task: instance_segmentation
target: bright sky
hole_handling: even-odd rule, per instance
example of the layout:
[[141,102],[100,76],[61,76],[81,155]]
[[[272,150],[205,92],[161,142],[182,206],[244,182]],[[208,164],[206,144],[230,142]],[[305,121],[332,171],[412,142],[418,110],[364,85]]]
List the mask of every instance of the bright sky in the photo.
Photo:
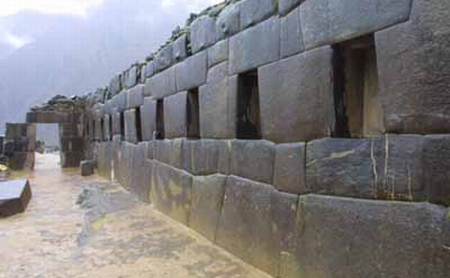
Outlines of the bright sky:
[[[0,0],[0,17],[17,13],[23,10],[31,10],[47,14],[64,14],[85,15],[90,8],[102,4],[105,0]],[[217,3],[224,1],[222,0],[161,0],[162,7],[170,7],[176,5],[186,5],[194,11],[198,11],[198,9]],[[132,0],[126,0],[128,1],[132,4]],[[151,2],[156,0],[147,0]]]

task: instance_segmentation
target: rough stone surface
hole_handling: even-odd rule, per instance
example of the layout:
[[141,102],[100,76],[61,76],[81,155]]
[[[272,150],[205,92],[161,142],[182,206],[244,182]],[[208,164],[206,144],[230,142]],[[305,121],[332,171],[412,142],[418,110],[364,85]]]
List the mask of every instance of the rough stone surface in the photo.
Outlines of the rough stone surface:
[[187,137],[187,92],[181,92],[174,95],[167,97],[164,102],[164,122],[165,138],[169,139],[176,138],[180,138]]
[[111,79],[109,87],[109,91],[113,97],[114,96],[117,95],[122,89],[121,76],[120,74],[117,74]]
[[273,174],[275,154],[275,145],[269,141],[259,140],[255,141],[251,140],[232,140],[231,159],[231,174],[256,181],[271,184],[273,183]]
[[306,180],[306,143],[292,143],[290,144],[281,144],[276,146],[275,164],[274,173],[274,185],[278,190],[295,194],[302,194],[307,193]]
[[193,178],[192,189],[192,205],[190,217],[190,227],[197,231],[213,242],[215,241],[216,229],[218,224],[224,198],[225,190],[226,176],[220,175],[211,175],[213,176],[195,177]]
[[94,174],[95,163],[93,161],[89,160],[84,160],[80,162],[81,175],[84,176],[89,176]]
[[136,143],[137,142],[136,123],[136,111],[135,109],[132,109],[125,111],[124,115],[125,123],[125,140],[128,142],[132,143]]
[[177,90],[180,91],[191,89],[197,87],[206,83],[207,71],[208,67],[207,50],[190,57],[176,66],[176,80]]
[[184,140],[182,148],[182,165],[183,169],[195,175],[210,175],[218,173],[227,174],[229,173],[229,168],[230,152],[231,146],[230,141],[218,140]]
[[183,140],[179,139],[173,140],[154,140],[154,159],[179,169],[181,169],[181,156]]
[[124,73],[124,78],[125,82],[124,84],[126,88],[130,88],[134,87],[137,83],[138,79],[138,70],[137,66],[133,66]]
[[278,60],[280,55],[280,27],[279,18],[273,17],[230,38],[229,50],[230,74],[241,73],[271,62]]
[[32,196],[30,185],[28,180],[16,180],[12,181],[0,182],[0,218],[8,217],[25,211]]
[[150,61],[145,65],[144,70],[144,76],[147,78],[151,77],[154,73],[154,61],[152,61],[154,60]]
[[224,61],[228,60],[228,56],[229,42],[228,40],[224,40],[217,42],[215,45],[208,48],[208,67],[212,67]]
[[450,81],[448,77],[450,73],[450,32],[447,27],[450,23],[450,2],[443,0],[426,1],[422,0],[414,1],[410,21],[376,33],[376,39],[379,79],[379,93],[384,112],[385,127],[388,132],[397,133],[448,133],[450,129],[450,121],[449,106],[450,100],[449,87]]
[[240,25],[242,30],[248,27],[256,24],[266,19],[276,13],[277,7],[277,0],[243,0],[240,4]]
[[148,203],[150,202],[151,183],[152,179],[151,179],[153,171],[153,162],[147,159],[146,155],[147,147],[147,142],[140,142],[134,149],[134,154],[132,162],[133,167],[131,169],[131,191],[142,201]]
[[153,76],[148,80],[148,84],[145,86],[150,88],[151,94],[155,99],[160,99],[164,97],[176,93],[175,72],[175,67],[171,67],[166,70],[160,73]]
[[301,25],[300,16],[300,10],[301,9],[297,8],[284,17],[280,18],[281,30],[281,57],[284,58],[303,51],[304,50],[302,29]]
[[311,196],[300,196],[297,230],[300,232],[297,243],[296,261],[300,270],[299,277],[329,277],[340,278],[373,277],[374,273],[378,277],[447,277],[450,270],[448,263],[450,256],[447,247],[450,241],[450,226],[446,215],[449,211],[440,207],[424,203],[417,203],[413,204],[394,202],[368,201],[352,199]]
[[270,196],[274,190],[272,186],[232,176],[228,176],[226,183],[225,196],[221,215],[218,227],[216,240],[217,244],[247,262],[265,271],[270,272],[272,263],[272,253],[270,240],[271,234]]
[[343,41],[361,36],[396,24],[408,20],[411,9],[411,0],[391,0],[380,3],[378,1],[366,0],[320,0],[316,1],[305,1],[300,7],[301,19],[302,23],[305,47],[308,49],[319,46]]
[[164,164],[156,162],[154,162],[154,172],[152,184],[151,199],[152,204],[154,204],[155,208],[168,215],[174,219],[188,226],[191,206],[192,192],[192,176],[184,172]]
[[132,88],[127,91],[127,109],[134,108],[142,105],[143,104],[144,92],[144,85],[140,84]]
[[[10,158],[9,156],[9,168],[12,170],[17,170],[15,171],[24,170],[32,170],[34,167],[35,161],[35,157],[34,152],[14,152]],[[78,164],[73,165],[72,167],[78,167],[79,163],[79,161],[78,160]],[[62,160],[61,164],[64,169],[65,165]]]
[[279,0],[278,7],[279,13],[282,15],[286,15],[293,9],[302,3],[305,0]]
[[216,31],[218,40],[224,39],[237,33],[240,31],[240,4],[236,4],[234,5],[230,5],[225,8],[219,15],[216,21]]
[[[84,152],[61,152],[60,155],[61,167],[64,168],[70,168],[79,167],[80,163],[84,158]],[[34,154],[33,156],[33,161],[34,159]],[[34,165],[34,160],[33,163]]]
[[141,117],[142,133],[142,137],[143,141],[147,141],[152,140],[154,131],[156,131],[156,102],[153,98],[149,97],[145,97],[147,98],[144,98],[144,103],[142,107],[141,105]]
[[172,46],[172,55],[174,62],[177,62],[182,60],[186,58],[187,56],[187,35],[183,35],[176,40],[175,41]]
[[261,116],[262,138],[279,143],[306,141],[327,136],[334,125],[334,118],[332,72],[332,50],[328,46],[300,54],[263,67],[259,69],[259,85]]
[[191,31],[191,37],[190,35],[192,52],[196,53],[208,47],[216,42],[216,26],[214,18],[207,15],[198,18],[190,25]]
[[172,65],[173,61],[173,49],[172,44],[169,44],[159,51],[156,55],[154,61],[154,68],[155,72],[158,72],[163,70],[167,68]]

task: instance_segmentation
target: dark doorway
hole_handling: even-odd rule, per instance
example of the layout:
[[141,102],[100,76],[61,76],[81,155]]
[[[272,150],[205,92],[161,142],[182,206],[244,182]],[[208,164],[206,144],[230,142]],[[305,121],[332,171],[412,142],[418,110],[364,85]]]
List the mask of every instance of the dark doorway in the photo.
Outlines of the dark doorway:
[[258,74],[257,70],[253,70],[239,75],[238,93],[237,100],[237,108],[236,137],[239,139],[261,139],[260,113],[258,79]]
[[137,142],[141,142],[142,140],[142,127],[141,116],[141,112],[140,107],[136,107],[135,110],[135,122],[136,134]]
[[191,90],[188,92],[187,107],[187,128],[188,138],[195,139],[200,139],[200,117],[199,112],[200,114],[199,107],[199,92],[197,87],[196,89]]
[[120,132],[122,142],[124,139],[125,141],[125,121],[124,112],[120,112]]
[[164,119],[164,100],[162,99],[158,100],[157,99],[156,114],[156,132],[155,137],[154,139],[158,140],[162,140],[165,138]]

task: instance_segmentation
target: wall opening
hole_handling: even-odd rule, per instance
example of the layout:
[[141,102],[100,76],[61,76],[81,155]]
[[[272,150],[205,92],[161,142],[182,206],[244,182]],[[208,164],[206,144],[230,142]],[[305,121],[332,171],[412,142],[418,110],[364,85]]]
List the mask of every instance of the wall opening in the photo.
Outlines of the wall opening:
[[187,134],[188,138],[193,139],[200,139],[200,122],[199,97],[199,93],[198,88],[196,88],[189,91],[188,90],[187,107]]
[[378,76],[376,52],[374,38],[373,34],[333,45],[333,57],[334,95],[336,122],[332,137],[353,138],[376,136],[384,132],[382,107],[379,100],[378,91]]
[[100,121],[100,128],[101,128],[100,132],[100,136],[99,140],[102,141],[106,140],[105,139],[105,128],[104,121],[103,117]]
[[125,121],[124,112],[120,112],[120,132],[122,142],[124,139],[125,141]]
[[141,142],[142,140],[142,127],[141,116],[141,112],[140,107],[136,107],[135,110],[135,119],[136,137],[138,142]]
[[96,135],[96,125],[95,120],[93,120],[91,121],[92,125],[92,133],[90,137],[91,141],[95,141],[96,137],[95,139]]
[[108,140],[111,141],[113,140],[113,119],[112,115],[107,116],[109,117],[109,136]]
[[154,139],[158,140],[162,140],[165,138],[164,121],[164,100],[162,99],[158,100],[157,99],[156,114],[156,129],[154,137]]
[[258,79],[258,74],[257,70],[253,70],[239,75],[237,103],[236,136],[239,139],[261,139],[260,113]]

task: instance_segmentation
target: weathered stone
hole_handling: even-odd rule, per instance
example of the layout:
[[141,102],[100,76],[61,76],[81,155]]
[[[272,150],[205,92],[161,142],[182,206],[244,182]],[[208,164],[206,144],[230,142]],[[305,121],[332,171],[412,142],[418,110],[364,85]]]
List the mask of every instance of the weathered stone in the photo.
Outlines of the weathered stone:
[[154,131],[156,130],[156,102],[153,98],[149,97],[145,97],[147,98],[144,98],[144,103],[142,107],[141,105],[141,117],[142,133],[142,137],[143,141],[147,141],[152,140]]
[[228,52],[229,46],[228,48],[229,41],[227,40],[218,41],[215,45],[208,48],[208,67],[212,67],[224,61],[228,60]]
[[111,181],[114,177],[113,176],[112,162],[114,158],[113,157],[113,142],[105,142],[99,145],[98,154],[98,158],[96,159],[97,169],[98,175],[105,178]]
[[27,123],[68,123],[73,122],[79,119],[80,114],[78,113],[53,112],[28,112],[26,116],[26,119]]
[[176,80],[177,90],[180,91],[186,90],[201,86],[206,83],[207,73],[208,68],[207,63],[207,50],[190,57],[184,61],[177,64],[176,69]]
[[233,176],[228,176],[226,183],[225,196],[221,215],[218,226],[216,242],[220,246],[247,262],[267,272],[271,272],[271,259],[272,255],[270,237],[271,239],[271,232],[270,197],[274,190],[272,186]]
[[119,112],[122,112],[126,110],[127,108],[127,90],[126,92],[125,90],[121,92],[114,97],[113,97],[112,101],[112,105],[117,108],[118,113]]
[[144,69],[144,76],[147,78],[151,77],[154,73],[154,61],[152,60],[153,61],[149,61],[146,65]]
[[81,176],[89,176],[94,174],[95,163],[93,161],[89,160],[84,160],[80,162]]
[[12,181],[0,182],[0,218],[8,217],[25,211],[32,196],[31,189],[28,180],[16,180]]
[[167,165],[154,161],[154,172],[152,177],[153,181],[152,182],[151,201],[155,208],[166,214],[172,218],[188,226],[191,206],[192,190],[192,176],[184,172]]
[[276,13],[277,7],[277,0],[243,0],[240,4],[240,25],[242,30],[248,27],[256,24],[268,18]]
[[135,109],[131,109],[124,112],[125,126],[125,140],[128,142],[132,143],[136,143],[137,142],[136,123],[136,111]]
[[199,88],[200,108],[200,126],[201,138],[230,139],[235,137],[236,128],[235,127],[236,107],[237,95],[238,79],[236,75],[216,82],[209,83]]
[[173,43],[172,48],[172,55],[174,62],[177,62],[183,60],[187,57],[187,35],[183,35],[180,37]]
[[281,57],[284,58],[303,51],[304,50],[302,29],[301,25],[300,16],[300,10],[301,9],[297,8],[285,16],[280,19],[281,29]]
[[306,141],[327,136],[334,124],[334,115],[332,75],[332,52],[330,47],[324,47],[297,55],[263,67],[259,69],[259,85],[262,138],[279,143]]
[[148,84],[145,86],[150,88],[151,94],[155,99],[160,99],[164,97],[176,93],[175,72],[175,66],[169,68],[166,70],[153,76],[148,80]]
[[219,15],[216,21],[216,32],[218,40],[224,39],[237,33],[240,31],[240,4],[233,4],[235,5],[230,5],[225,8]]
[[111,119],[110,115],[105,115],[103,119],[104,123],[103,132],[105,141],[109,141],[111,138],[111,132],[110,127],[111,129],[111,122],[110,124]]
[[178,138],[187,137],[187,92],[181,92],[174,95],[165,98],[164,105],[164,122],[165,138],[169,139],[174,138]]
[[[60,155],[61,167],[64,168],[70,168],[79,167],[80,163],[84,158],[84,152],[61,152]],[[33,158],[34,160],[34,156],[33,154]]]
[[285,144],[277,145],[275,158],[274,179],[274,185],[278,190],[296,194],[303,194],[307,192],[306,181],[306,143],[292,143],[290,144]]
[[63,152],[65,152],[70,151],[68,152],[75,151],[83,151],[84,149],[85,144],[84,143],[84,138],[71,138],[64,137],[60,138],[60,147]]
[[279,14],[284,15],[286,15],[301,3],[305,0],[279,0],[278,6]]
[[300,7],[301,19],[302,23],[305,47],[309,49],[319,46],[343,41],[358,37],[408,20],[411,9],[411,0],[392,0],[380,2],[369,0],[320,0],[316,1],[305,1]]
[[132,160],[132,168],[128,169],[131,173],[131,183],[130,187],[132,192],[143,202],[150,202],[151,180],[152,173],[153,167],[153,162],[146,158],[147,154],[147,142],[140,142],[134,149],[134,154]]
[[213,84],[218,83],[227,78],[228,78],[228,62],[223,62],[219,64],[216,64],[218,65],[212,67],[208,70],[207,79],[208,84]]
[[152,140],[147,142],[147,149],[146,151],[147,155],[147,159],[149,160],[153,160],[154,158],[154,152],[155,146],[154,148],[155,142],[156,141]]
[[450,272],[449,263],[450,255],[446,247],[450,242],[450,227],[446,210],[441,207],[424,203],[415,203],[411,204],[396,202],[368,201],[353,199],[309,195],[300,197],[297,222],[298,236],[296,257],[295,261],[298,265],[299,272],[296,277],[325,277],[342,278],[377,277],[447,277]]
[[231,144],[227,141],[217,140],[184,140],[182,148],[182,165],[183,169],[195,175],[209,175],[218,173],[227,174],[229,173],[229,164]]
[[207,15],[198,18],[190,25],[191,33],[190,35],[192,52],[195,53],[199,52],[201,50],[205,49],[216,42],[216,35],[215,20],[211,17]]
[[449,92],[450,82],[449,76],[450,72],[450,30],[445,27],[450,25],[450,1],[436,0],[430,1],[418,0],[414,2],[410,21],[376,33],[375,37],[377,50],[379,81],[379,93],[384,112],[384,124],[387,131],[394,133],[416,133],[420,134],[435,133],[448,133],[450,129],[450,114],[449,110],[450,96]]
[[116,74],[112,79],[110,82],[109,89],[109,91],[113,97],[114,96],[117,95],[122,90],[121,75],[122,74]]
[[154,68],[155,72],[158,72],[163,70],[171,66],[173,62],[173,49],[172,44],[169,44],[159,51],[156,55],[154,61]]
[[224,198],[225,190],[226,176],[220,175],[211,175],[213,176],[195,177],[193,178],[192,191],[192,205],[189,224],[191,228],[200,233],[208,239],[213,242],[215,241],[216,230],[222,208]]
[[5,138],[8,140],[13,140],[19,138],[27,137],[27,123],[6,123],[6,129]]
[[231,157],[231,165],[230,174],[264,183],[271,184],[273,183],[273,174],[275,154],[275,144],[268,141],[260,140],[232,140]]
[[14,152],[10,158],[9,156],[9,168],[12,170],[30,170],[34,169],[35,159],[35,157],[34,152]]
[[138,79],[138,70],[137,66],[133,66],[124,73],[125,82],[124,84],[126,88],[130,88],[134,87],[137,83]]
[[274,17],[263,22],[230,38],[229,53],[230,68],[228,73],[232,74],[244,72],[274,61],[278,60],[280,56],[280,28],[279,19]]
[[130,89],[126,92],[127,98],[127,109],[134,108],[142,105],[143,104],[144,94],[144,85],[140,84]]
[[179,139],[173,140],[154,140],[154,159],[179,169],[181,168],[181,156],[183,140]]

